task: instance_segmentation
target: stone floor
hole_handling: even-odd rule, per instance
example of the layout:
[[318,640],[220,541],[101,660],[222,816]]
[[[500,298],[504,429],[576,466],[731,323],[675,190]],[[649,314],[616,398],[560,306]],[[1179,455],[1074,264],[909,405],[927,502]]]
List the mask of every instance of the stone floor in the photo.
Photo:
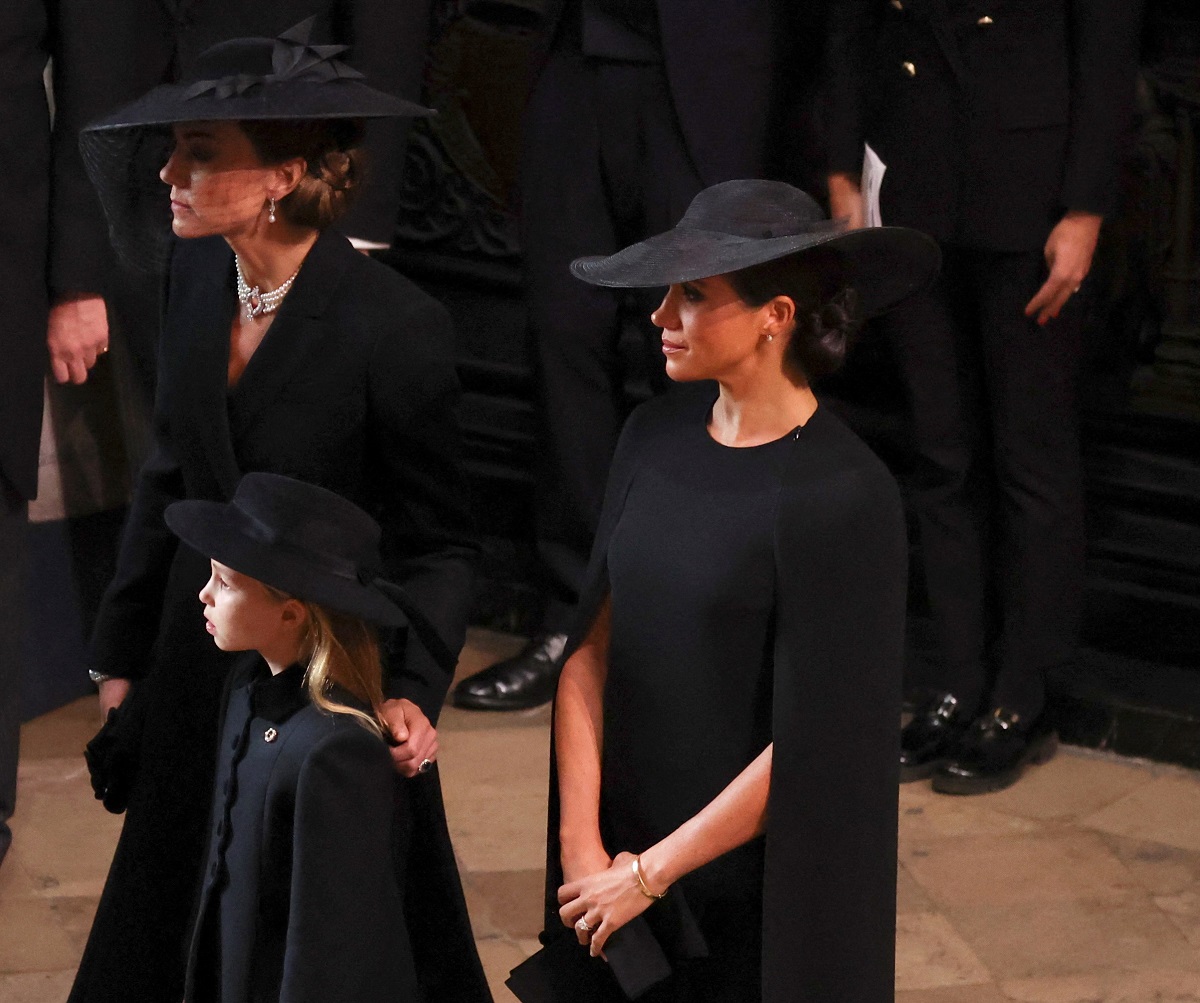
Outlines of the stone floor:
[[[1065,748],[1057,758],[1005,793],[959,800],[932,795],[926,783],[902,787],[897,975],[897,1000],[939,1003],[1200,1003],[1200,775]],[[61,1003],[65,998],[121,823],[93,801],[80,751],[96,725],[94,702],[86,699],[32,722],[24,730],[15,844],[0,873],[0,999],[6,1003]],[[440,759],[450,820],[483,959],[500,1002],[513,1000],[501,984],[508,969],[534,949],[539,920],[549,717],[546,709],[514,715],[474,715],[448,709],[442,718]],[[479,630],[473,634],[459,671],[465,674],[518,647],[520,640]]]

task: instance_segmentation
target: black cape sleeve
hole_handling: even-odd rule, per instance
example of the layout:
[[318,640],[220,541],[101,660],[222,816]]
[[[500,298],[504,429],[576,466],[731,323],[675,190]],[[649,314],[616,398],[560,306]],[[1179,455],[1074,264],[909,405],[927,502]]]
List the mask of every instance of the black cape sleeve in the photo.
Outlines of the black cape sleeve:
[[[907,568],[906,532],[898,490],[886,468],[831,412],[821,407],[796,439],[783,477],[775,534],[778,603],[774,669],[773,768],[767,826],[763,910],[763,1003],[891,1003],[894,997],[895,900],[899,730]],[[604,508],[567,657],[583,639],[608,591],[607,549],[644,450],[656,438],[704,418],[713,393],[705,386],[676,391],[635,411],[624,431],[611,470]],[[562,880],[559,856],[557,782],[552,742],[544,942],[560,933],[556,894]]]

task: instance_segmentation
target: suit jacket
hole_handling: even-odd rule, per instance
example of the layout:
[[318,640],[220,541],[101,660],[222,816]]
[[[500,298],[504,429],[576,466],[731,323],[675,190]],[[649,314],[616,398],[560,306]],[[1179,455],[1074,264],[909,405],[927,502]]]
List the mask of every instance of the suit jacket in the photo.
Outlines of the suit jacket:
[[[895,903],[899,719],[905,616],[907,541],[899,490],[884,466],[827,408],[821,406],[796,437],[782,466],[774,536],[776,591],[772,707],[773,760],[765,848],[762,927],[763,1003],[893,1003],[894,993]],[[673,448],[681,429],[705,422],[717,392],[710,383],[673,390],[637,408],[623,431],[611,469],[605,503],[567,655],[582,641],[609,591],[608,550],[635,478]],[[556,893],[561,881],[557,780],[552,751],[544,941],[574,934],[560,923]],[[601,816],[622,808],[601,794]],[[629,847],[609,846],[612,854]]]
[[[491,997],[477,956],[440,800],[437,773],[404,781],[395,774],[385,743],[347,715],[323,713],[308,702],[300,665],[271,678],[260,659],[250,678],[231,692],[222,733],[209,843],[195,931],[191,940],[185,998],[193,1003],[314,1003],[439,1000],[490,1003]],[[410,936],[410,927],[434,926],[439,934],[435,951]],[[362,706],[345,692],[336,695],[344,702]]]
[[[813,132],[809,109],[821,41],[819,5],[773,0],[656,0],[666,73],[683,137],[705,186],[729,179],[770,175],[799,183],[812,163]],[[579,0],[548,0],[545,9],[543,42],[546,52],[571,43],[565,30],[569,4]]]
[[1105,214],[1113,208],[1118,150],[1132,106],[1139,6],[1134,0],[832,0],[828,52],[829,170],[858,174],[866,141],[887,165],[880,201],[884,224],[917,227],[943,240],[996,250],[1038,249],[1063,212],[1073,209]]
[[[428,30],[430,0],[164,0],[49,0],[56,8],[54,161],[50,268],[52,293],[101,292],[113,258],[101,209],[83,167],[77,143],[80,128],[163,82],[173,80],[206,48],[229,37],[274,36],[313,14],[317,17],[314,40],[350,44],[349,58],[378,89],[419,99]],[[397,212],[405,130],[403,123],[379,121],[368,124],[369,183],[341,228],[348,234],[383,243],[391,242]]]
[[[475,544],[471,534],[455,413],[458,396],[450,319],[443,307],[393,270],[354,251],[344,237],[327,231],[317,239],[268,333],[233,390],[226,387],[230,329],[235,304],[232,251],[220,237],[179,242],[172,263],[163,323],[154,450],[138,483],[120,547],[116,573],[102,601],[93,641],[93,664],[107,674],[137,679],[159,663],[176,664],[185,650],[210,664],[212,643],[198,628],[196,591],[206,578],[206,560],[178,542],[162,520],[166,505],[179,498],[230,499],[241,473],[266,470],[318,484],[355,501],[380,522],[386,575],[409,591],[455,653],[462,647],[469,605]],[[410,697],[435,721],[450,679],[414,636],[389,658],[392,695]]]
[[22,498],[31,499],[36,495],[44,377],[47,365],[45,260],[49,165],[49,116],[42,74],[48,57],[44,0],[8,0],[0,10],[0,104],[4,125],[0,133],[0,265],[4,291],[0,303],[0,443],[0,475]]

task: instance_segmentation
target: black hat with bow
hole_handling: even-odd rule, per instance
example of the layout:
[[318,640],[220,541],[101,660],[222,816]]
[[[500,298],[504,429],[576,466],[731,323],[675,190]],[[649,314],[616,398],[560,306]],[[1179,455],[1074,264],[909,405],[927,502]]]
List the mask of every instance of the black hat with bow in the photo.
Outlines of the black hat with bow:
[[301,600],[308,601],[388,627],[411,626],[437,663],[451,673],[456,665],[452,651],[406,591],[383,578],[379,551],[381,531],[377,522],[352,502],[326,489],[277,474],[256,471],[243,476],[230,503],[195,500],[174,502],[165,511],[166,524],[187,544],[221,564]]
[[315,19],[311,17],[274,38],[246,37],[220,42],[201,53],[178,81],[159,85],[135,101],[86,126],[80,133],[81,155],[107,217],[112,242],[124,262],[137,270],[160,272],[167,261],[171,233],[168,191],[158,175],[169,156],[172,142],[169,126],[176,123],[210,121],[299,121],[429,117],[436,111],[371,87],[361,72],[339,59],[348,46],[315,44],[311,40]]
[[309,18],[273,39],[257,37],[229,39],[205,50],[177,82],[162,84],[136,100],[86,127],[83,134],[151,125],[164,125],[181,122],[236,120],[304,120],[338,118],[425,117],[436,114],[433,110],[369,87],[362,73],[337,58],[348,50],[348,45],[317,45],[310,41],[315,18]]

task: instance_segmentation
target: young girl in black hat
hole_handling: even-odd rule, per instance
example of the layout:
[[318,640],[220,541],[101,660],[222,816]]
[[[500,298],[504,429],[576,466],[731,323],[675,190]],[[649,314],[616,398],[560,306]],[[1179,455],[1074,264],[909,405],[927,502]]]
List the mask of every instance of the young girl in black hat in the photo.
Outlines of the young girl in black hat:
[[[404,591],[378,577],[379,525],[355,505],[324,489],[277,475],[257,472],[244,476],[231,503],[184,501],[168,507],[165,519],[180,539],[211,558],[211,576],[200,592],[207,631],[223,652],[257,651],[241,666],[225,708],[206,864],[188,963],[185,997],[191,1003],[277,1000],[281,1002],[490,1000],[475,949],[434,774],[404,781],[396,776],[388,749],[377,627],[409,626],[440,663],[454,660],[445,644]],[[434,763],[426,758],[419,773],[431,774]]]

